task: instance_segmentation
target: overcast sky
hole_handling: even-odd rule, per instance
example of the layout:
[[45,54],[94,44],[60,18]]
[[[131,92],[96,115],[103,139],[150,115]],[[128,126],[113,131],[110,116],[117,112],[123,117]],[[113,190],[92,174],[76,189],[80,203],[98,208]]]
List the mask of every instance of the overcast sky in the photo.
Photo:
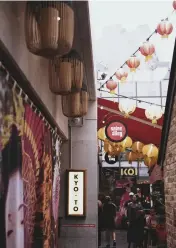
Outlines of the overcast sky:
[[[100,62],[108,67],[108,71],[109,75],[113,74],[129,57],[146,39],[156,28],[161,19],[163,19],[169,16],[171,21],[174,26],[174,32],[170,35],[168,39],[161,39],[161,35],[155,34],[150,40],[155,46],[156,50],[156,54],[160,61],[166,61],[171,62],[176,32],[176,12],[171,14],[173,10],[172,1],[142,1],[144,0],[136,1],[128,0],[130,1],[99,1],[94,0],[89,2],[90,8],[90,13],[94,60],[95,68],[98,69]],[[146,69],[146,65],[144,62],[135,76],[135,80],[143,80],[143,78],[152,77],[144,74],[144,71],[149,74]],[[160,80],[167,73],[167,68],[158,70],[156,77],[156,80]],[[139,57],[141,57],[139,52]]]

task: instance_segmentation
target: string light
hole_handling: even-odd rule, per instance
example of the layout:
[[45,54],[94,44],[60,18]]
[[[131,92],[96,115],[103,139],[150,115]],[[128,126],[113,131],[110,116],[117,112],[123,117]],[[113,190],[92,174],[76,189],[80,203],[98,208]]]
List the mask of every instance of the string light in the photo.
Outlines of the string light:
[[[148,42],[153,35],[157,33],[157,29],[155,29],[149,36],[145,41]],[[127,60],[120,66],[121,67],[116,70],[116,71],[123,68],[126,64],[128,60]],[[130,56],[128,57],[135,56],[136,54],[140,49],[140,47],[138,47],[138,49]],[[169,20],[169,17],[175,12],[173,11],[172,10],[171,14],[167,15],[169,16],[164,19],[161,20]],[[101,90],[101,87],[102,89],[108,80],[102,84],[98,89],[99,90]],[[114,77],[116,72],[114,72],[114,73],[109,79],[109,80],[113,80],[113,75]]]

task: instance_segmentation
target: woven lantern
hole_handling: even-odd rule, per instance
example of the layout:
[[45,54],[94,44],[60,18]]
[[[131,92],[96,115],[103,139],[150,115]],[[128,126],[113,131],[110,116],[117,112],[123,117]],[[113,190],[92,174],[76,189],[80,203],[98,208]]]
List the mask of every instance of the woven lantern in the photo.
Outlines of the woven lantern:
[[143,155],[149,157],[149,158],[153,157],[157,158],[158,156],[158,152],[159,152],[157,147],[156,146],[152,144],[147,144],[149,145],[145,145],[142,150]]
[[71,92],[75,91],[80,91],[82,87],[83,81],[83,75],[84,73],[83,68],[83,64],[81,59],[77,52],[73,49],[71,52],[66,55],[62,57],[58,58],[57,57],[50,61],[49,68],[49,83],[50,89],[54,94],[65,95],[70,93]]
[[135,153],[142,153],[142,151],[144,144],[142,142],[136,141],[138,142],[134,142],[132,146],[132,151]]
[[99,129],[97,133],[97,136],[99,140],[104,141],[106,140],[105,129],[105,127],[103,127]]
[[136,109],[136,104],[129,100],[125,100],[125,101],[119,103],[119,108],[120,112],[124,115],[125,118],[128,118],[130,114],[134,113],[134,112]]
[[88,110],[88,95],[87,88],[84,84],[80,92],[73,92],[67,95],[62,96],[62,110],[63,114],[67,117],[73,117],[71,118],[81,117],[86,115]]
[[150,107],[145,110],[145,114],[148,119],[152,121],[153,124],[157,124],[157,120],[158,120],[162,117],[163,113],[163,111],[160,107],[152,105]]
[[147,167],[151,168],[150,167],[154,166],[157,162],[157,158],[153,157],[150,158],[146,156],[144,158],[144,163]]
[[44,1],[32,2],[28,1],[26,5],[25,22],[25,35],[27,47],[31,53],[42,56],[47,57],[52,57],[58,55],[62,55],[67,54],[71,50],[74,36],[74,12],[72,8],[72,1],[63,2],[65,1]]

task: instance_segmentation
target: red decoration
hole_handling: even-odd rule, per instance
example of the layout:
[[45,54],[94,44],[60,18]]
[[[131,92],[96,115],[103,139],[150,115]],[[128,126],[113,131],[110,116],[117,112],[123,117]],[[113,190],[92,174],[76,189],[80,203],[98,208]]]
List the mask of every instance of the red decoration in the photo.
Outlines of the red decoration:
[[123,70],[125,69],[121,68],[115,73],[115,75],[119,81],[120,79],[121,82],[125,82],[128,75],[128,73]]
[[157,27],[157,33],[159,33],[162,37],[163,38],[168,38],[168,36],[172,33],[173,29],[173,27],[172,22],[171,24],[168,20],[164,20],[160,22]]
[[122,122],[116,121],[112,121],[106,126],[105,131],[106,136],[110,141],[115,142],[120,142],[126,138],[127,134],[127,130],[126,126]]
[[173,1],[173,7],[175,11],[176,9],[176,1]]
[[117,89],[117,83],[115,81],[111,80],[109,80],[108,82],[107,80],[106,86],[110,91],[111,94],[114,94],[115,92],[116,87]]
[[147,61],[152,58],[153,53],[155,52],[155,48],[153,44],[147,41],[148,42],[144,42],[142,46],[141,46],[139,50],[140,50],[141,54],[145,56],[145,61]]
[[140,64],[140,60],[134,55],[135,56],[131,56],[126,63],[130,69],[131,72],[135,72],[136,70],[136,68],[138,68]]

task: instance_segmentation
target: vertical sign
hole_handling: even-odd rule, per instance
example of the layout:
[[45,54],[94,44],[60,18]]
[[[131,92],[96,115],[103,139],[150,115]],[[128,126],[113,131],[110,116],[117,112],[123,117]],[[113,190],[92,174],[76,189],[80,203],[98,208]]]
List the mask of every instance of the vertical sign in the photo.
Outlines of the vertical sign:
[[68,188],[67,195],[67,216],[83,217],[86,215],[85,211],[86,207],[85,204],[86,194],[85,189],[86,171],[84,170],[67,170],[67,190]]

